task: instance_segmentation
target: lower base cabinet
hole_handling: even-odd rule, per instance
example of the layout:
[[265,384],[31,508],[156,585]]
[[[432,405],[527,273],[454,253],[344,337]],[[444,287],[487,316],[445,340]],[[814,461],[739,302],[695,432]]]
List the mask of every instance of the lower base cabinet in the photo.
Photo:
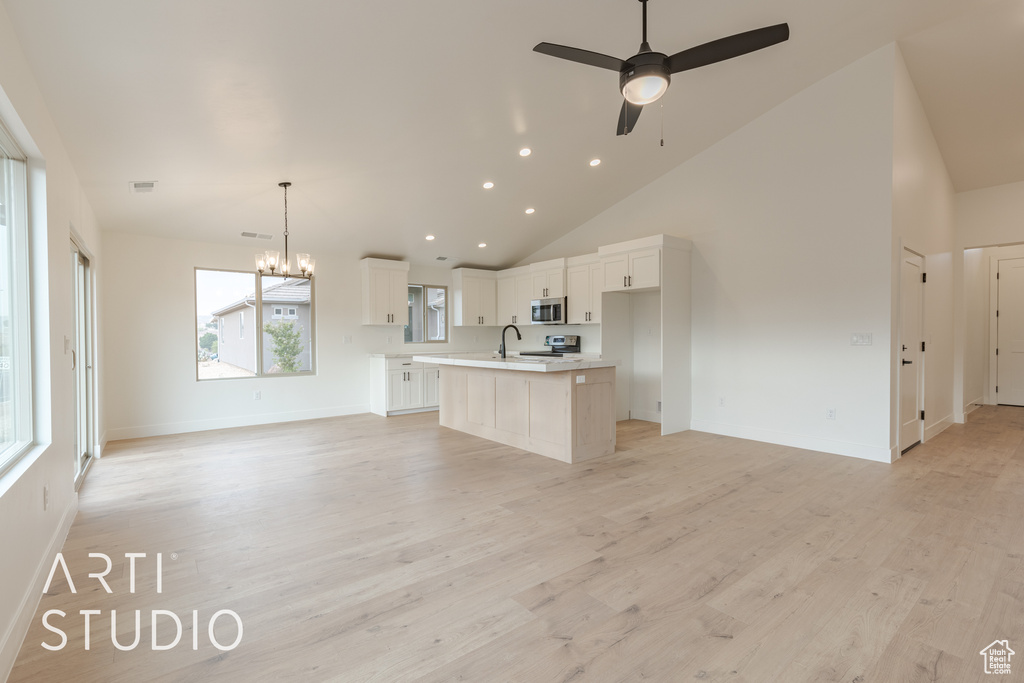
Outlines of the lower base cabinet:
[[438,380],[439,376],[438,366],[410,360],[406,358],[375,358],[374,387],[371,393],[371,412],[383,416],[402,413],[437,409],[439,404]]

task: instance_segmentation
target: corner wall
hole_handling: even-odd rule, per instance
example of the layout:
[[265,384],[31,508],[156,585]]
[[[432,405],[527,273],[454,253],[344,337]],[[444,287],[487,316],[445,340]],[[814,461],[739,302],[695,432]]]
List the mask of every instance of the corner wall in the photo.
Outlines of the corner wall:
[[[830,75],[525,260],[532,261],[594,252],[598,246],[660,233],[689,238],[693,243],[692,315],[693,429],[889,462],[890,458],[891,293],[894,48],[891,44]],[[874,344],[863,348],[849,345],[852,332],[872,332]],[[826,420],[826,408],[836,408],[836,420]],[[603,326],[617,323],[603,315]]]

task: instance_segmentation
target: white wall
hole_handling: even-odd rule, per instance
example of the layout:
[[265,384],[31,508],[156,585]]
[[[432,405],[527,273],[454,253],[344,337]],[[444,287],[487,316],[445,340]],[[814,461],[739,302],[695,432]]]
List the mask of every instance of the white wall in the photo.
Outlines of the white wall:
[[[970,336],[976,333],[976,304],[970,303],[978,294],[972,277],[966,274],[967,260],[964,249],[1018,244],[1024,242],[1024,181],[994,187],[958,193],[954,197],[955,234],[954,261],[954,319],[955,323],[954,388],[954,405],[957,410],[956,421],[963,422],[965,413],[964,408],[977,398],[977,371],[976,340],[970,341]],[[987,255],[982,267],[987,278]],[[986,385],[986,396],[993,389]]]
[[[658,403],[662,400],[661,297],[659,291],[632,293],[628,295],[630,300],[633,339],[632,344],[633,351],[630,413],[633,418],[661,423],[661,415],[658,409]],[[605,324],[614,324],[609,319]]]
[[[32,76],[6,11],[0,4],[0,114],[30,158],[30,216],[32,256],[34,427],[38,448],[0,480],[0,618],[0,679],[6,678],[37,605],[52,558],[61,545],[77,508],[77,496],[73,487],[72,394],[70,358],[64,353],[63,340],[72,330],[72,292],[69,261],[71,225],[92,254],[95,272],[100,272],[102,265],[97,225],[77,177]],[[49,486],[49,507],[43,511],[42,487]]]
[[[894,47],[893,182],[892,350],[892,368],[899,364],[901,344],[899,338],[900,265],[903,246],[923,256],[927,279],[924,296],[924,321],[923,338],[926,343],[924,378],[925,440],[932,437],[954,422],[953,379],[954,373],[953,278],[954,215],[953,204],[953,186],[924,110],[898,48]],[[893,448],[899,443],[898,388],[899,372],[893,372],[891,378],[892,417],[891,424]]]
[[971,405],[984,403],[988,392],[989,346],[989,262],[988,249],[969,249],[963,251],[964,277],[965,325],[964,389],[963,410],[969,412]]
[[[527,259],[533,261],[592,252],[600,245],[661,233],[691,238],[694,244],[692,306],[693,429],[886,461],[890,459],[890,374],[893,100],[894,46],[890,45],[861,59],[802,92]],[[852,332],[873,332],[874,346],[850,347]],[[838,420],[825,420],[826,407],[836,408]]]

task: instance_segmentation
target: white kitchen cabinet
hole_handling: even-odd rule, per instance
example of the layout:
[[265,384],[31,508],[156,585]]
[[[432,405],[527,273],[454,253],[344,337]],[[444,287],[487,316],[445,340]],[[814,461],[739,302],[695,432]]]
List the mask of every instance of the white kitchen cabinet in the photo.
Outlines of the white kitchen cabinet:
[[494,326],[499,324],[497,318],[497,275],[495,271],[461,268],[452,270],[453,288],[453,325],[458,326]]
[[384,416],[404,412],[436,409],[439,404],[438,377],[438,366],[411,360],[407,357],[375,358],[374,386],[371,392],[371,412]]
[[497,320],[499,325],[514,324],[530,324],[533,280],[529,267],[519,267],[499,272],[497,278]]
[[566,287],[565,282],[566,274],[565,259],[555,259],[547,261],[535,263],[529,266],[532,278],[532,299],[552,298],[565,296]]
[[589,262],[574,264],[570,258],[570,264],[566,271],[568,318],[567,323],[574,324],[599,323],[601,319],[601,297],[604,290],[604,267],[595,255],[589,258],[579,257]]
[[423,370],[423,403],[424,407],[434,407],[439,405],[439,367],[426,365]]
[[362,325],[408,325],[408,279],[409,263],[384,259],[366,258],[360,262],[362,273]]
[[652,288],[661,286],[661,247],[651,247],[632,250],[614,251],[614,248],[621,245],[612,245],[608,247],[601,247],[601,261],[603,265],[604,291],[621,291]]

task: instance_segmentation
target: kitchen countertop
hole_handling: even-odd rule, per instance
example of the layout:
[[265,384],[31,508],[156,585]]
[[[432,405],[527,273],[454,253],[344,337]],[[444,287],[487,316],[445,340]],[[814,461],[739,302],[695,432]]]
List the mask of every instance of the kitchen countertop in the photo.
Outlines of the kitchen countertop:
[[485,352],[483,353],[458,353],[428,356],[414,355],[412,360],[448,365],[537,372],[562,372],[594,368],[615,367],[619,362],[597,358],[565,357],[535,357],[513,356],[503,359],[495,353]]

